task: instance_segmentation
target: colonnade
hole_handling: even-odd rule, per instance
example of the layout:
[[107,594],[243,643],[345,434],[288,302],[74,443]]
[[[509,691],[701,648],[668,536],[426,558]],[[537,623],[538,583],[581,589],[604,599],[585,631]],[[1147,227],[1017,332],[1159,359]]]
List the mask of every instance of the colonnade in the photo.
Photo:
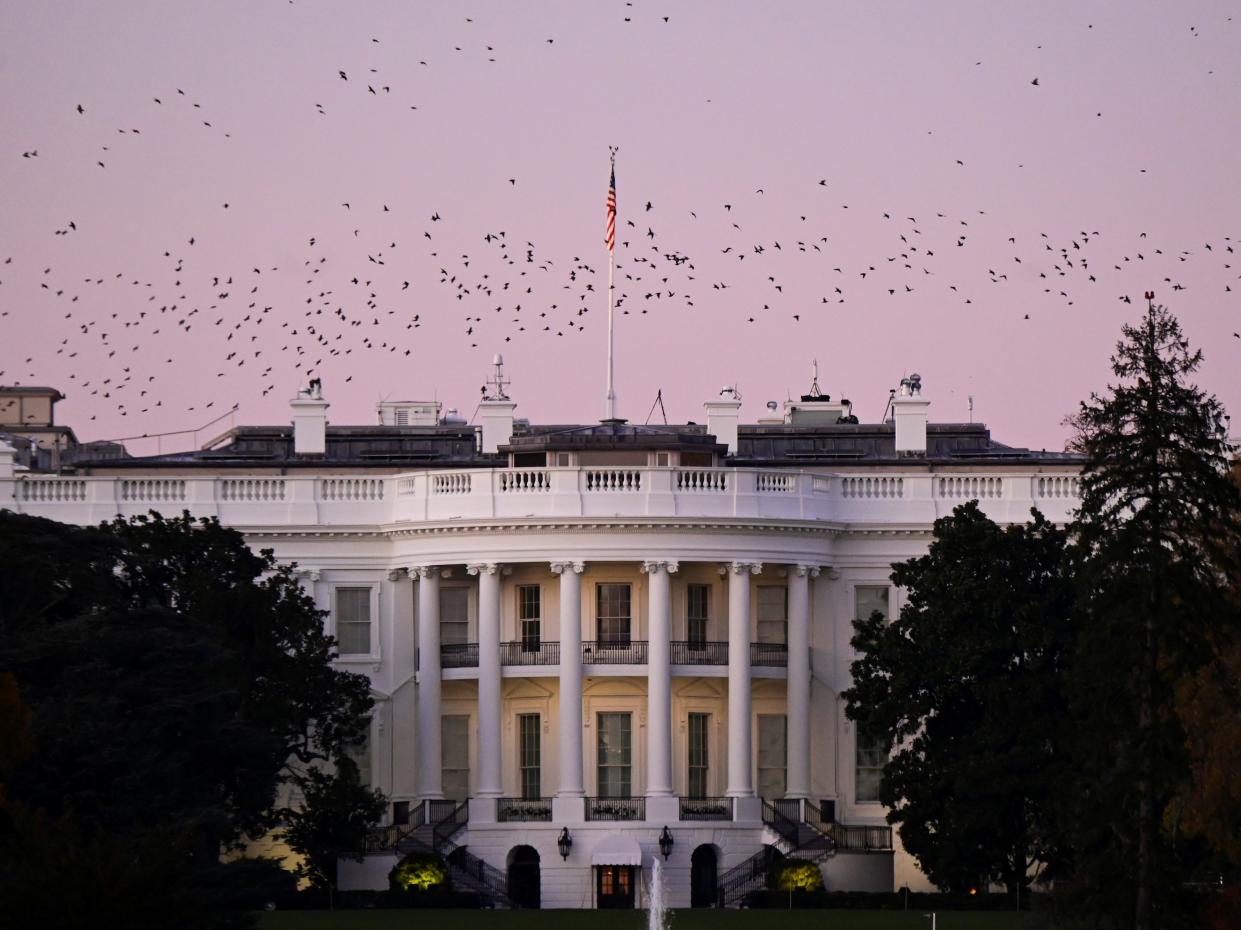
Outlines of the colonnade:
[[[647,742],[646,796],[648,817],[675,819],[677,802],[673,788],[671,624],[672,620],[671,577],[680,567],[674,560],[647,560],[640,567],[648,577]],[[549,570],[559,577],[560,648],[559,683],[559,782],[555,798],[558,820],[571,818],[585,794],[582,699],[583,695],[581,561],[551,561]],[[755,798],[751,733],[751,578],[764,570],[760,562],[732,561],[720,569],[728,577],[728,729],[726,795],[736,799]],[[478,759],[475,798],[496,798],[502,795],[501,745],[502,709],[501,664],[501,564],[487,562],[468,564],[467,573],[478,577]],[[410,579],[417,581],[419,669],[417,678],[419,793],[425,799],[442,799],[441,690],[439,589],[442,567],[420,564],[409,569]],[[819,566],[796,564],[788,567],[787,764],[787,798],[807,798],[810,790],[810,580],[819,574]]]

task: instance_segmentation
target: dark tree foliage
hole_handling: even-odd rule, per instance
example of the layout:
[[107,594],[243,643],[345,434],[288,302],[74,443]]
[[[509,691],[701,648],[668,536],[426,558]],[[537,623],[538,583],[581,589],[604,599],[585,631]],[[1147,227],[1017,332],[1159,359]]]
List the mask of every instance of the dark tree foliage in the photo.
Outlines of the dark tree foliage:
[[1228,579],[1236,577],[1236,541],[1241,530],[1241,496],[1228,474],[1228,453],[1221,405],[1189,382],[1202,356],[1190,348],[1171,312],[1152,303],[1139,325],[1126,326],[1111,363],[1117,382],[1082,405],[1074,419],[1077,449],[1086,455],[1080,512],[1074,530],[1081,551],[1080,596],[1082,635],[1072,665],[1073,732],[1078,735],[1071,813],[1078,874],[1098,923],[1149,929],[1172,925],[1184,908],[1177,899],[1190,864],[1175,834],[1161,828],[1164,811],[1189,774],[1185,736],[1175,708],[1175,686],[1212,662],[1241,629],[1236,604],[1228,599]]
[[852,665],[853,686],[845,693],[848,716],[870,733],[884,736],[895,749],[883,772],[879,793],[904,844],[935,885],[958,892],[991,881],[1004,883],[1014,895],[1029,884],[1031,873],[1051,874],[1062,858],[1049,810],[1061,770],[1064,711],[1063,666],[1072,638],[1072,584],[1067,562],[1065,534],[1034,510],[1032,523],[1000,528],[971,501],[936,522],[928,554],[894,566],[892,581],[909,592],[899,616],[889,622],[878,613],[856,621],[852,643],[860,656]]
[[290,848],[304,856],[299,876],[308,880],[312,886],[333,893],[337,885],[337,864],[339,858],[353,856],[359,861],[367,833],[382,815],[386,804],[385,796],[361,784],[356,764],[348,756],[338,759],[332,770],[317,766],[307,769],[297,782],[302,801],[298,806],[284,809],[281,813],[284,826],[279,833]]
[[[373,702],[366,677],[333,669],[335,642],[324,633],[323,616],[286,566],[278,565],[269,551],[254,553],[240,534],[211,519],[167,518],[155,514],[84,529],[0,510],[0,673],[11,673],[30,712],[30,752],[5,774],[9,801],[88,845],[134,863],[137,850],[163,850],[140,858],[153,868],[134,867],[132,881],[144,874],[165,884],[170,868],[180,881],[202,886],[220,874],[220,849],[277,826],[279,791],[312,765],[340,757],[364,732]],[[0,877],[23,874],[17,863],[0,858]],[[0,843],[0,847],[19,854],[20,846]]]

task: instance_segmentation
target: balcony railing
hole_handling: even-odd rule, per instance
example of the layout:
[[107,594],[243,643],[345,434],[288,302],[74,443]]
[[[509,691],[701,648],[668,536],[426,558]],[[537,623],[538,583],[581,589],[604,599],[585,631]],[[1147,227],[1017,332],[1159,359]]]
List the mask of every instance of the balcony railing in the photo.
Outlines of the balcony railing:
[[626,641],[614,640],[582,641],[582,661],[586,664],[646,664],[648,660],[648,645],[647,641],[631,640]]
[[440,644],[441,668],[454,668],[477,667],[479,663],[479,647],[477,643],[462,643],[458,644]]
[[774,643],[750,643],[750,666],[755,667],[787,667],[788,659],[788,648],[786,644]]
[[640,821],[645,820],[645,797],[629,798],[610,798],[588,797],[586,801],[586,811],[585,820],[590,821]]
[[728,665],[728,643],[716,641],[694,641],[671,641],[671,665]]
[[697,798],[681,797],[679,801],[679,820],[684,821],[731,821],[733,817],[733,799],[729,797],[709,797]]
[[551,798],[526,799],[516,798],[498,798],[497,803],[497,821],[502,822],[529,822],[533,821],[550,822],[552,818]]
[[501,644],[501,664],[507,666],[554,666],[560,663],[559,642],[535,641],[524,641],[506,642]]

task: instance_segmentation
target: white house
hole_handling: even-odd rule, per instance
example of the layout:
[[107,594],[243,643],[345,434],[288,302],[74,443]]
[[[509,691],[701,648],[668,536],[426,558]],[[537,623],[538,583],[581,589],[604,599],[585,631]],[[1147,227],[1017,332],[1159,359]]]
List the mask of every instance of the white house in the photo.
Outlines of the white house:
[[934,520],[973,498],[998,522],[1025,521],[1032,506],[1063,522],[1077,503],[1079,459],[999,444],[982,424],[931,423],[917,377],[904,380],[883,423],[863,424],[817,389],[756,424],[739,423],[740,399],[728,389],[705,405],[706,424],[639,426],[617,419],[589,425],[533,425],[517,419],[501,379],[483,401],[478,429],[428,403],[381,403],[379,426],[329,426],[327,402],[315,384],[292,401],[292,426],[240,427],[194,452],[138,458],[112,447],[62,450],[57,471],[26,469],[0,444],[0,505],[80,525],[154,509],[214,516],[297,567],[340,643],[340,666],[369,675],[376,700],[368,744],[357,752],[364,776],[391,799],[388,821],[362,863],[341,862],[344,887],[381,887],[402,852],[429,847],[449,856],[458,887],[474,888],[495,900],[555,907],[642,906],[656,858],[660,859],[670,906],[735,904],[761,884],[771,850],[818,862],[829,890],[884,890],[926,883],[893,839],[876,796],[882,757],[843,715],[855,616],[900,609],[902,593],[889,583],[890,565],[925,552]]

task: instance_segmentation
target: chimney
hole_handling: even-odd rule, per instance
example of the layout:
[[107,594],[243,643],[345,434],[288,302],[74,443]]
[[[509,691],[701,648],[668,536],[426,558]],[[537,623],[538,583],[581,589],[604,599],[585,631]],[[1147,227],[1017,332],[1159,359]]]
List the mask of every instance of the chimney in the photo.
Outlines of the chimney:
[[741,403],[740,395],[734,387],[726,387],[720,390],[720,399],[706,402],[704,406],[707,419],[707,432],[715,437],[718,442],[727,446],[728,454],[733,455],[737,454],[739,414]]
[[895,424],[895,450],[898,456],[921,456],[927,453],[927,427],[929,402],[921,398],[921,375],[912,374],[908,378],[901,379],[899,392],[893,397],[891,402]]
[[513,435],[514,412],[516,405],[505,393],[506,382],[503,377],[503,357],[497,353],[493,360],[494,371],[492,380],[482,388],[482,399],[480,403],[481,434],[481,452],[486,453],[497,453],[500,445],[508,442]]
[[329,405],[323,398],[320,379],[316,378],[311,380],[308,387],[299,391],[297,397],[290,402],[292,413],[294,451],[295,455],[324,455],[326,451],[326,430],[327,420],[326,411]]

